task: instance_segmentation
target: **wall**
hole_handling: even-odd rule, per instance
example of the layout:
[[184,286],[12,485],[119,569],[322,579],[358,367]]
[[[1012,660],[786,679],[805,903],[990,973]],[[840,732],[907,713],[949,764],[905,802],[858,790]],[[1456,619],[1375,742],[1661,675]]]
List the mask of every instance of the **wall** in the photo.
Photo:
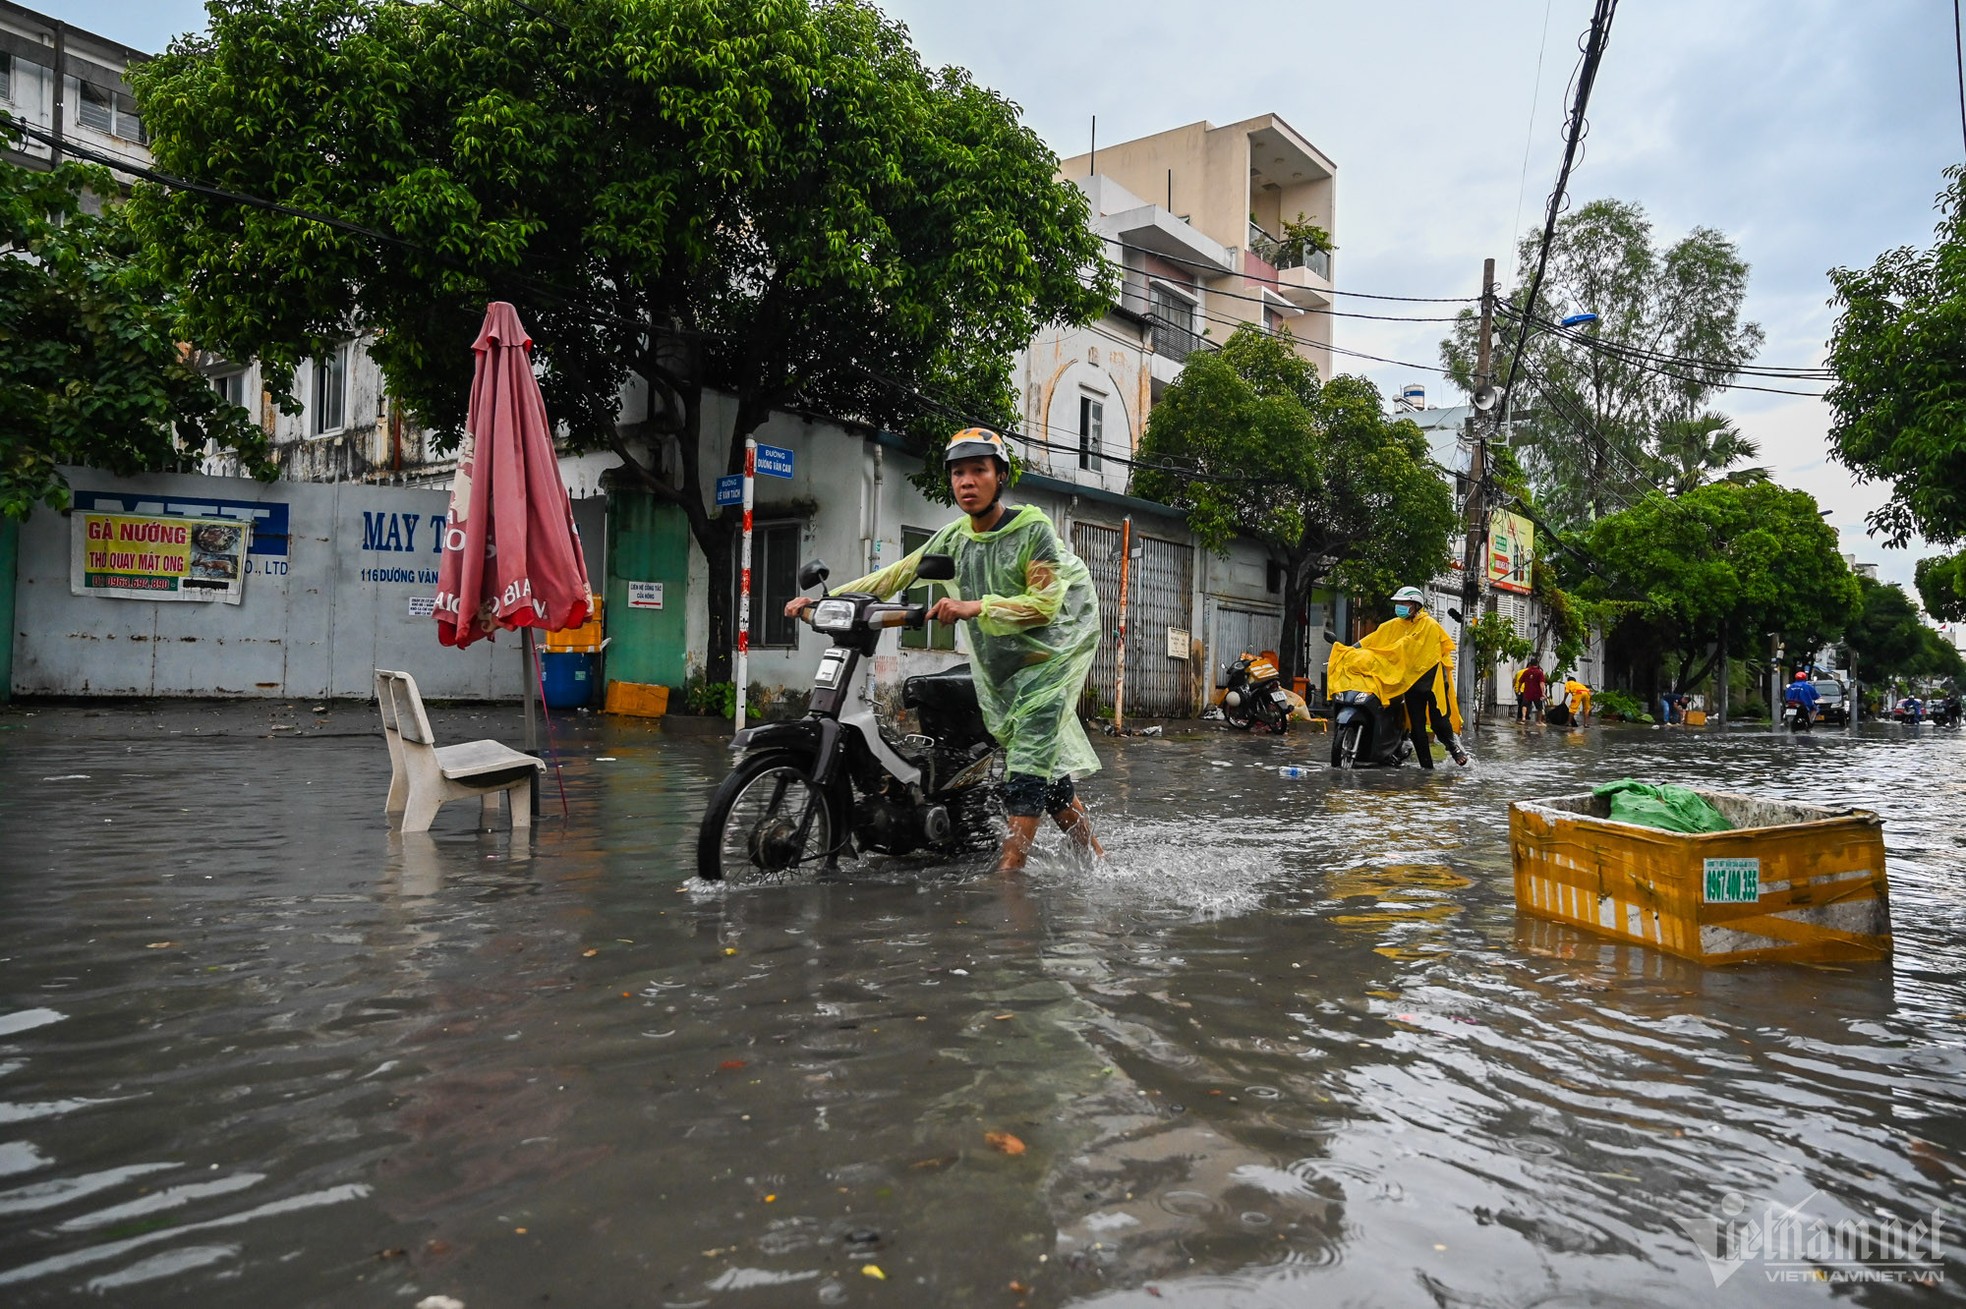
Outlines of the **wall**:
[[[159,475],[122,479],[88,469],[68,469],[76,508],[251,519],[255,530],[241,604],[156,602],[71,595],[72,519],[41,508],[21,527],[11,689],[22,695],[66,695],[370,697],[376,666],[410,670],[428,698],[517,699],[522,685],[519,639],[506,635],[459,652],[437,645],[433,618],[411,613],[411,602],[435,593],[437,531],[448,506],[448,492],[347,484],[266,483],[190,475]],[[603,502],[576,501],[576,517],[592,572],[605,566]]]
[[15,585],[18,542],[18,524],[9,519],[0,518],[0,704],[11,699],[11,675],[14,641]]

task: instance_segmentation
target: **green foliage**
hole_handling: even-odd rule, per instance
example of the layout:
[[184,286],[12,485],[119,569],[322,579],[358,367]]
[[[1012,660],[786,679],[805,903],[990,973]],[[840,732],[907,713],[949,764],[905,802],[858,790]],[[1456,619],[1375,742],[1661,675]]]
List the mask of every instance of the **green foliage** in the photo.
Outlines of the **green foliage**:
[[[1572,310],[1597,313],[1597,322],[1573,332],[1531,330],[1514,388],[1513,409],[1526,464],[1548,517],[1559,526],[1575,526],[1603,516],[1669,462],[1673,436],[1665,424],[1693,419],[1762,345],[1763,332],[1740,316],[1749,269],[1727,235],[1703,226],[1663,249],[1654,243],[1651,222],[1637,204],[1603,198],[1584,205],[1560,218],[1536,314],[1547,321]],[[1472,389],[1479,319],[1467,309],[1442,347],[1442,359],[1456,385]],[[1673,369],[1673,377],[1636,361],[1589,348],[1589,340],[1713,362],[1713,369]],[[1519,249],[1518,288],[1510,303],[1519,312],[1540,244],[1540,231],[1526,235]],[[1516,329],[1498,325],[1497,374],[1504,370]]]
[[1425,438],[1411,420],[1387,421],[1376,389],[1364,379],[1342,375],[1321,386],[1313,368],[1281,337],[1244,326],[1217,351],[1193,355],[1153,410],[1142,438],[1142,459],[1188,472],[1143,467],[1134,478],[1137,493],[1185,509],[1190,525],[1206,546],[1221,552],[1237,534],[1262,542],[1285,569],[1284,673],[1293,676],[1302,610],[1313,585],[1323,583],[1359,595],[1376,597],[1435,576],[1447,562],[1448,538],[1456,523],[1451,491],[1429,462]]
[[1485,672],[1502,660],[1513,662],[1526,659],[1533,651],[1533,644],[1528,638],[1517,633],[1513,618],[1496,614],[1483,614],[1467,627],[1467,638],[1471,643],[1477,667]]
[[[1114,289],[1080,191],[1055,177],[1056,156],[1020,121],[1018,108],[957,69],[925,69],[900,26],[852,0],[553,0],[554,23],[506,0],[213,0],[209,34],[187,37],[131,73],[159,169],[378,229],[381,239],[186,192],[139,186],[131,207],[159,272],[192,291],[180,307],[181,332],[235,357],[261,359],[269,385],[288,402],[296,362],[360,327],[380,333],[371,348],[395,397],[443,438],[460,434],[473,364],[471,347],[488,299],[513,301],[532,335],[546,408],[572,449],[613,449],[625,483],[681,508],[710,564],[710,671],[723,673],[733,641],[731,519],[709,509],[715,476],[741,468],[742,442],[777,408],[799,408],[915,433],[932,456],[957,419],[1003,423],[1012,416],[1011,355],[1048,321],[1085,321],[1105,310]],[[735,398],[730,428],[703,432],[705,387]],[[619,413],[617,398],[632,374],[650,383],[645,410]]]
[[1285,220],[1281,238],[1252,239],[1251,249],[1260,258],[1280,267],[1301,265],[1314,253],[1328,253],[1336,249],[1327,228],[1308,220],[1301,210],[1295,220]]
[[[115,181],[106,171],[68,162],[49,173],[0,161],[0,247],[10,253],[0,260],[0,516],[23,519],[37,503],[65,508],[68,494],[59,466],[86,465],[125,475],[173,466],[188,452],[202,453],[207,441],[239,454],[247,468],[268,476],[265,435],[245,410],[225,404],[186,355],[172,331],[173,305],[132,263],[134,244],[121,207],[112,203],[99,214],[85,213],[84,195],[115,196]],[[0,144],[14,137],[0,128]]]
[[1545,627],[1541,635],[1549,641],[1551,653],[1550,667],[1557,669],[1573,667],[1588,647],[1592,627],[1615,614],[1616,602],[1590,602],[1559,586],[1557,570],[1541,553],[1545,546],[1544,538],[1537,537],[1537,556],[1532,565],[1531,590],[1544,615]]
[[736,685],[729,681],[710,681],[701,670],[693,669],[686,676],[683,687],[683,700],[690,714],[735,718]]
[[1636,695],[1623,691],[1608,689],[1597,693],[1594,697],[1594,707],[1600,717],[1615,716],[1629,722],[1648,724],[1657,722]]
[[1939,621],[1966,621],[1966,551],[1956,555],[1932,557],[1918,561],[1915,570],[1915,583],[1928,615]]
[[1821,519],[1812,496],[1770,484],[1741,485],[1723,482],[1701,487],[1675,500],[1656,494],[1593,525],[1589,551],[1604,565],[1606,577],[1586,579],[1581,588],[1589,599],[1619,594],[1644,598],[1628,602],[1626,617],[1650,625],[1665,651],[1677,654],[1676,689],[1684,689],[1706,677],[1720,649],[1741,657],[1765,656],[1768,635],[1781,633],[1790,649],[1814,649],[1840,634],[1859,608],[1858,581],[1842,561],[1835,532]]
[[1957,164],[1947,170],[1948,185],[1936,202],[1941,214],[1935,243],[1929,251],[1903,247],[1883,254],[1866,270],[1835,269],[1829,275],[1840,314],[1830,342],[1828,364],[1838,378],[1827,394],[1834,417],[1829,435],[1833,456],[1864,479],[1889,481],[1892,497],[1869,517],[1871,526],[1899,546],[1916,534],[1946,545],[1966,538],[1966,380],[1959,363],[1966,358],[1966,175]]
[[1901,586],[1858,577],[1862,608],[1846,633],[1845,643],[1855,657],[1857,676],[1867,680],[1949,675],[1958,653],[1945,638],[1924,623],[1914,603]]
[[1771,471],[1763,466],[1737,466],[1760,456],[1759,443],[1741,433],[1726,416],[1709,411],[1692,418],[1662,421],[1658,426],[1650,459],[1654,478],[1670,495],[1680,496],[1715,479],[1746,484],[1770,481]]

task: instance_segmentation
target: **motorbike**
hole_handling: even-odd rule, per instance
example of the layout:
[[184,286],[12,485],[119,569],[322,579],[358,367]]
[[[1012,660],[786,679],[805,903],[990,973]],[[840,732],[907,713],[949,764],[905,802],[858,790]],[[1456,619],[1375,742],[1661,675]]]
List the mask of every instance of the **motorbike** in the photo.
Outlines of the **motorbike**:
[[[1376,695],[1365,691],[1343,691],[1332,694],[1333,717],[1330,765],[1335,768],[1399,767],[1414,757],[1414,749],[1403,703],[1387,704]],[[1341,645],[1335,632],[1327,629],[1323,634],[1328,645]],[[1459,609],[1447,609],[1448,618],[1457,623],[1462,620]]]
[[1330,762],[1333,768],[1400,767],[1413,756],[1413,745],[1407,728],[1404,707],[1398,703],[1388,705],[1369,691],[1344,691],[1333,695],[1334,716]]
[[[886,602],[866,594],[826,594],[827,567],[816,559],[800,568],[800,589],[821,588],[821,597],[803,616],[813,629],[833,639],[815,674],[807,713],[800,719],[749,726],[731,741],[739,760],[711,797],[698,834],[697,871],[707,881],[778,883],[837,869],[839,858],[861,852],[903,855],[924,851],[948,857],[995,845],[1002,786],[996,742],[984,724],[968,664],[905,679],[901,703],[917,713],[920,731],[891,742],[880,726],[865,673],[885,630],[922,627],[928,605]],[[924,582],[953,579],[954,561],[947,555],[926,555],[917,573]]]
[[1807,732],[1813,729],[1812,715],[1808,706],[1801,701],[1793,700],[1785,700],[1782,707],[1781,724],[1783,729],[1799,732]]
[[1222,704],[1224,719],[1233,726],[1247,730],[1258,728],[1279,734],[1287,732],[1291,713],[1290,701],[1282,686],[1279,671],[1272,662],[1259,656],[1245,652],[1224,670],[1225,689]]
[[1953,695],[1942,700],[1934,709],[1932,720],[1935,727],[1946,727],[1957,728],[1961,725],[1962,715],[1962,703],[1959,696]]

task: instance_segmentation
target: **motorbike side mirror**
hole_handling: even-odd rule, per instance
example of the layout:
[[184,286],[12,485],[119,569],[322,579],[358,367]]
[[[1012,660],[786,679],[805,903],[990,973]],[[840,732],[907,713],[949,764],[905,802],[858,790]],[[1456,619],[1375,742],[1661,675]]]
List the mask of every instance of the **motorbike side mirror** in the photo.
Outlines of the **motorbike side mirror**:
[[1340,644],[1339,638],[1335,632],[1327,628],[1322,633],[1323,637],[1327,644],[1335,645]]
[[1464,621],[1461,612],[1456,608],[1451,607],[1446,611],[1448,616],[1458,624]]
[[802,591],[823,585],[830,575],[830,569],[822,560],[814,559],[802,565],[798,574],[798,582]]
[[946,554],[927,554],[922,557],[917,568],[916,578],[921,581],[947,581],[955,578],[956,570],[953,557]]

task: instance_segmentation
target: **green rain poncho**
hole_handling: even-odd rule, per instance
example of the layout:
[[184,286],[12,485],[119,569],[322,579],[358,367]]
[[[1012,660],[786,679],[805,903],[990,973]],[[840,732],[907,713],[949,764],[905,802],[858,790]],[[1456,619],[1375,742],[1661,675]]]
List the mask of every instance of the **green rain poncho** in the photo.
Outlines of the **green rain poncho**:
[[889,598],[915,583],[920,559],[931,552],[952,556],[957,577],[945,585],[956,598],[981,600],[982,614],[967,621],[974,682],[984,722],[1007,753],[1007,773],[1050,779],[1066,773],[1080,778],[1100,768],[1074,708],[1090,670],[1101,635],[1097,596],[1086,565],[1062,543],[1046,514],[1030,505],[1010,511],[993,531],[978,533],[965,516],[945,526],[916,552],[874,573],[838,586],[836,590]]

